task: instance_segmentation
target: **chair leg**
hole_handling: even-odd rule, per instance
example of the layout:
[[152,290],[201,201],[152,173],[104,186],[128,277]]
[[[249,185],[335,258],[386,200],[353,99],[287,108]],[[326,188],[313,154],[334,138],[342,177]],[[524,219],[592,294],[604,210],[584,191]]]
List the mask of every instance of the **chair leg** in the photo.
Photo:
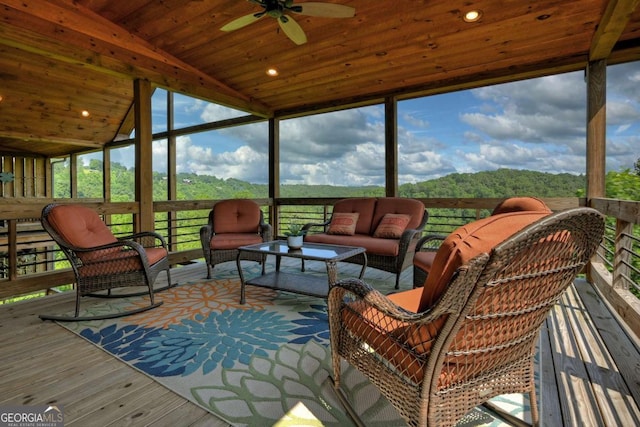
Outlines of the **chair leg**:
[[167,276],[167,284],[168,282],[167,288],[171,288],[172,287],[177,286],[177,283],[172,283],[171,279],[170,268],[167,268],[166,272]]
[[519,418],[512,415],[496,405],[490,401],[486,401],[481,405],[488,410],[492,414],[506,422],[510,425],[517,427],[530,427],[538,424],[530,424]]
[[172,283],[171,281],[170,268],[166,268],[167,280],[167,285],[160,288],[154,289],[153,292],[156,293],[164,291],[176,286],[177,286],[177,283]]
[[339,382],[335,381],[333,377],[329,376],[329,379],[332,383],[334,391],[339,401],[346,411],[348,415],[352,420],[356,426],[361,427],[365,427],[365,425],[350,403],[347,397],[340,387]]

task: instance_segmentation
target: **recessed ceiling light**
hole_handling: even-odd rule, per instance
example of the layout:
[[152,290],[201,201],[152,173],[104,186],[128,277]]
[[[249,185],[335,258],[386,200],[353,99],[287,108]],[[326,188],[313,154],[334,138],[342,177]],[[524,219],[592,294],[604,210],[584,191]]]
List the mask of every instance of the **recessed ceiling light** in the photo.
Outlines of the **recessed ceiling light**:
[[466,12],[463,17],[464,22],[475,22],[479,20],[482,16],[482,11],[478,10],[473,10]]
[[84,109],[81,113],[82,117],[86,117],[85,118],[90,116],[90,115],[89,111],[85,110]]
[[273,77],[278,76],[279,74],[278,70],[274,68],[269,68],[266,70],[266,74]]

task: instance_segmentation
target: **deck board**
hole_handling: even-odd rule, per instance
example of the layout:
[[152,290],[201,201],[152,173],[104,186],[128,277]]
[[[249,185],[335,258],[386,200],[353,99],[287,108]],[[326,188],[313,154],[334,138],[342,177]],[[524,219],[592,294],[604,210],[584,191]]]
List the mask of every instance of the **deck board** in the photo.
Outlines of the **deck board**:
[[[74,305],[74,294],[63,294],[0,307],[0,340],[3,344],[0,356],[0,404],[23,404],[28,405],[58,403],[64,406],[65,426],[122,426],[229,426],[225,422],[183,398],[107,353],[54,323],[40,320],[37,314],[69,311]],[[552,312],[545,324],[540,337],[540,377],[539,402],[542,425],[640,425],[640,356],[636,338],[626,333],[593,288],[586,281],[578,280]],[[206,279],[206,267],[197,263],[172,269],[172,282],[181,283]],[[394,278],[391,274],[369,268],[364,278]],[[401,277],[401,289],[411,288],[411,273],[409,268]],[[360,273],[358,266],[340,265],[340,272],[347,275]],[[324,271],[324,265],[309,263],[306,269]],[[157,285],[166,284],[166,276],[160,274]]]
[[537,392],[538,402],[541,421],[543,425],[554,426],[558,426],[562,425],[562,416],[560,398],[556,381],[556,373],[554,364],[546,361],[552,361],[553,350],[551,346],[550,325],[549,321],[546,321],[541,330],[539,345],[539,360],[542,361],[538,364],[539,374],[539,386]]

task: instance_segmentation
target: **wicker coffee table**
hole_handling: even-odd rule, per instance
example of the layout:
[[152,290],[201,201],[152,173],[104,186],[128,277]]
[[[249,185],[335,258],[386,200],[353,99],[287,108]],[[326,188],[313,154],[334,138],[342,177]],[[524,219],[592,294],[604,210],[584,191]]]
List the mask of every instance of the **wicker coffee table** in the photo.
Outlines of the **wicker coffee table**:
[[[327,298],[329,288],[336,283],[338,277],[337,266],[338,262],[360,254],[365,257],[359,278],[363,277],[366,267],[366,257],[365,248],[359,247],[313,243],[304,243],[302,249],[290,250],[285,240],[278,240],[251,245],[238,247],[237,266],[241,282],[241,294],[240,303],[245,304],[245,286],[249,285],[313,296]],[[245,280],[241,266],[242,254],[246,252],[263,255],[263,260],[266,260],[267,255],[274,255],[276,259],[276,267],[274,272],[264,273],[259,276]],[[312,260],[325,262],[328,277],[326,278],[300,273],[280,272],[280,262],[282,257],[298,258],[304,260]]]

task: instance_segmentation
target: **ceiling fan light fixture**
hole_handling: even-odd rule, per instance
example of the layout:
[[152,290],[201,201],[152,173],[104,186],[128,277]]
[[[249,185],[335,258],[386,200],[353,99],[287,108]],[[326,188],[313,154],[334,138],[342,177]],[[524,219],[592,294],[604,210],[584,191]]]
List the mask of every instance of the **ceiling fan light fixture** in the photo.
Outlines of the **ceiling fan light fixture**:
[[297,45],[305,44],[307,40],[304,30],[300,26],[290,14],[297,14],[316,17],[339,18],[352,18],[355,14],[355,8],[334,3],[316,2],[308,2],[295,5],[293,4],[295,0],[248,0],[258,5],[263,9],[263,11],[239,17],[221,27],[220,30],[225,32],[237,30],[255,22],[264,16],[268,16],[276,19],[281,29],[289,39]]
[[469,22],[469,23],[478,21],[482,16],[483,14],[481,10],[470,10],[463,15],[463,19],[465,22]]

